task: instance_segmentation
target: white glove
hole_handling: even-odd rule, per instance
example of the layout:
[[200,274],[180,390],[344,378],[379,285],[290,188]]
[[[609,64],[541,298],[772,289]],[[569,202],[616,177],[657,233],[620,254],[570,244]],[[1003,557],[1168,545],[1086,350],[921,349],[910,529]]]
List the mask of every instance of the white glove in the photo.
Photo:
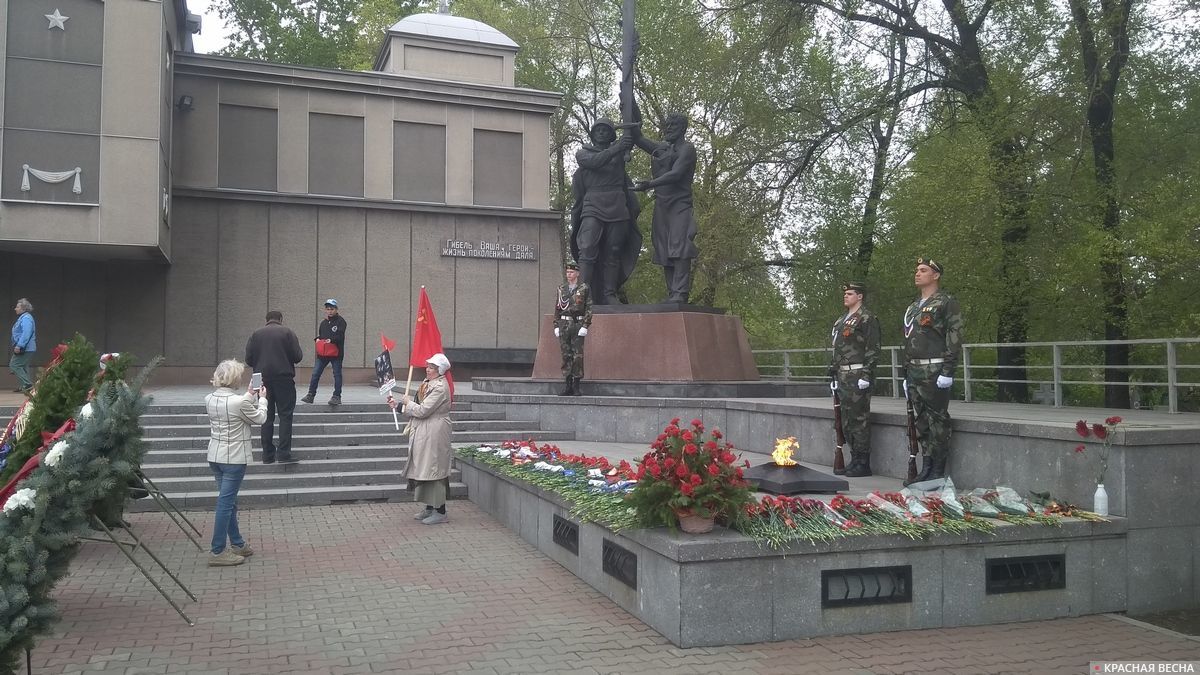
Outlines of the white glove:
[[559,337],[560,335],[560,329],[556,326],[553,330],[553,332],[555,337]]
[[831,390],[832,391],[836,391],[838,388],[838,383],[836,379],[830,382],[829,386]]
[[906,400],[909,398],[907,379],[902,380],[902,385],[903,395]]
[[587,327],[580,327],[578,331],[578,336],[580,337],[584,337],[588,334],[588,330]]
[[860,378],[857,383],[858,389],[861,390],[865,390],[870,388],[871,384],[869,381]]
[[947,389],[951,387],[953,383],[953,378],[942,375],[939,375],[936,381],[936,386],[941,389]]

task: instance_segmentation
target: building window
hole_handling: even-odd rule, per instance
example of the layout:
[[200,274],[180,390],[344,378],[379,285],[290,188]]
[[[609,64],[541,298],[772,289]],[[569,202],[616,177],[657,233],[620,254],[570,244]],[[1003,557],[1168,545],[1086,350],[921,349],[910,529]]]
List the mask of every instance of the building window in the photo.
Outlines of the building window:
[[360,117],[329,114],[309,113],[309,193],[316,194],[360,197],[364,196],[364,120]]
[[523,163],[522,134],[478,129],[474,132],[474,205],[522,207]]
[[218,186],[224,188],[269,191],[276,191],[278,183],[278,121],[277,110],[225,104],[221,104],[219,111]]
[[446,127],[441,125],[405,122],[397,121],[393,127],[393,199],[399,200],[444,203],[446,191]]

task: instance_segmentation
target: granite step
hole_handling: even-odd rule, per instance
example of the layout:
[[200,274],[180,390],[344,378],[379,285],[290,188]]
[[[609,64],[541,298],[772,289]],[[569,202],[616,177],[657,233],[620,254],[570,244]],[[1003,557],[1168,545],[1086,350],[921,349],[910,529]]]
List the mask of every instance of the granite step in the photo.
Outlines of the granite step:
[[[364,445],[377,445],[393,440],[391,447],[406,446],[408,439],[392,428],[385,432],[368,434],[293,434],[293,448],[315,447],[332,445],[353,447]],[[511,439],[532,439],[536,441],[574,440],[574,432],[558,431],[544,431],[528,426],[523,428],[498,431],[490,430],[452,431],[452,443],[459,444],[490,442],[498,442]],[[158,437],[147,437],[145,441],[149,450],[186,449],[208,448],[209,435],[200,436]],[[256,437],[253,441],[256,447],[258,442]]]
[[[238,508],[270,508],[286,506],[306,506],[369,502],[410,502],[414,499],[405,482],[373,485],[316,486],[306,487],[243,488],[238,492]],[[214,510],[216,501],[215,488],[196,492],[166,492],[173,504],[181,510]],[[129,502],[129,510],[136,512],[155,511],[159,508],[151,498]],[[467,487],[460,482],[450,482],[449,499],[462,499],[467,497]],[[205,533],[210,532],[211,522],[193,518],[193,522]],[[453,504],[450,508],[453,517]]]
[[[408,456],[407,445],[374,443],[354,446],[330,445],[307,447],[293,447],[292,454],[302,460],[358,460],[373,459],[383,461],[404,459]],[[151,448],[146,454],[143,460],[143,466],[152,478],[160,465],[183,465],[188,464],[207,468],[207,443],[201,447],[183,448]],[[253,460],[258,463],[261,459],[261,451],[256,447],[253,452]]]
[[[389,417],[386,421],[381,420],[366,422],[335,422],[307,421],[302,418],[292,421],[293,437],[318,435],[325,436],[345,436],[358,435],[381,436],[398,434],[395,421]],[[144,437],[147,441],[168,438],[208,436],[210,429],[209,423],[202,424],[143,425]],[[502,420],[466,421],[452,420],[452,428],[454,432],[490,431],[499,432],[515,431],[535,427],[537,422],[525,420]],[[403,419],[399,422],[402,428],[405,423]]]
[[[297,412],[294,417],[294,423],[336,423],[381,422],[392,423],[392,414],[385,409],[371,412]],[[140,418],[143,426],[196,425],[207,427],[209,423],[207,413],[193,413],[145,414]],[[451,421],[504,421],[504,412],[498,411],[463,410],[451,412]]]
[[[382,412],[391,415],[382,397],[378,403],[345,403],[339,406],[329,406],[322,403],[310,404],[297,403],[296,414],[321,413],[363,413]],[[202,396],[193,404],[157,405],[151,404],[147,409],[146,415],[179,414],[191,414],[206,415],[206,410]],[[456,400],[452,403],[451,412],[462,411],[468,411],[472,409],[470,402]]]
[[[249,465],[240,490],[271,489],[327,486],[331,487],[381,485],[402,482],[399,468],[386,470],[352,471],[310,471],[303,461],[299,464],[277,465]],[[214,480],[211,473],[206,476],[150,477],[158,487],[170,496],[185,493],[216,491]],[[461,474],[456,470],[451,471],[451,482],[458,481]]]
[[[340,472],[385,471],[399,472],[403,467],[407,459],[406,453],[386,456],[347,457],[343,456],[327,457],[320,457],[313,453],[302,455],[297,451],[296,456],[303,460],[296,466],[298,472]],[[144,462],[143,466],[152,480],[158,481],[171,478],[201,476],[211,479],[210,469],[203,457],[197,454],[199,461],[178,461]],[[269,469],[271,465],[263,466],[256,452],[255,462],[248,471]]]

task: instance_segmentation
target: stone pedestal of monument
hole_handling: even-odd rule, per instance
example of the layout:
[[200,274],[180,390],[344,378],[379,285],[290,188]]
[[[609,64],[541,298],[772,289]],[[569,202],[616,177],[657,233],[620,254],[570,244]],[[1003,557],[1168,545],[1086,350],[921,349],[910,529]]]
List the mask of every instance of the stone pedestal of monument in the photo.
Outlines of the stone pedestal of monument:
[[[745,330],[739,318],[717,310],[686,305],[627,305],[595,307],[589,333],[585,338],[584,381],[714,382],[731,381],[758,381],[759,377]],[[553,316],[548,314],[542,318],[533,373],[533,379],[561,379],[561,355],[558,340],[553,334]]]

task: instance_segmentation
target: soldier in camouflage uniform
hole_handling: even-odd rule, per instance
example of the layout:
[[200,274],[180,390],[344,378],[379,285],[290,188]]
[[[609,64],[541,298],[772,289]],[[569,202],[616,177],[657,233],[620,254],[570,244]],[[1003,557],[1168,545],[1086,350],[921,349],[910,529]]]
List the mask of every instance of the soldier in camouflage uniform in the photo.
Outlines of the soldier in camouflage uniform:
[[847,312],[834,323],[832,331],[833,356],[829,369],[832,387],[840,399],[842,434],[851,448],[852,460],[844,472],[847,477],[871,476],[870,459],[870,431],[869,424],[872,381],[880,350],[880,328],[878,318],[862,306],[865,290],[864,283],[852,282],[844,284],[843,302]]
[[592,319],[592,298],[589,286],[579,280],[579,266],[574,263],[568,263],[565,267],[566,283],[558,288],[555,313],[553,322],[555,335],[559,340],[562,357],[562,371],[566,385],[560,393],[561,396],[580,395],[580,382],[584,373],[584,340]]
[[917,262],[914,281],[922,296],[910,305],[904,314],[904,356],[906,363],[905,394],[913,403],[917,435],[922,449],[923,459],[922,469],[917,478],[918,482],[945,476],[950,449],[951,421],[948,410],[952,384],[962,347],[963,318],[957,300],[939,288],[943,267],[931,258],[920,258]]

